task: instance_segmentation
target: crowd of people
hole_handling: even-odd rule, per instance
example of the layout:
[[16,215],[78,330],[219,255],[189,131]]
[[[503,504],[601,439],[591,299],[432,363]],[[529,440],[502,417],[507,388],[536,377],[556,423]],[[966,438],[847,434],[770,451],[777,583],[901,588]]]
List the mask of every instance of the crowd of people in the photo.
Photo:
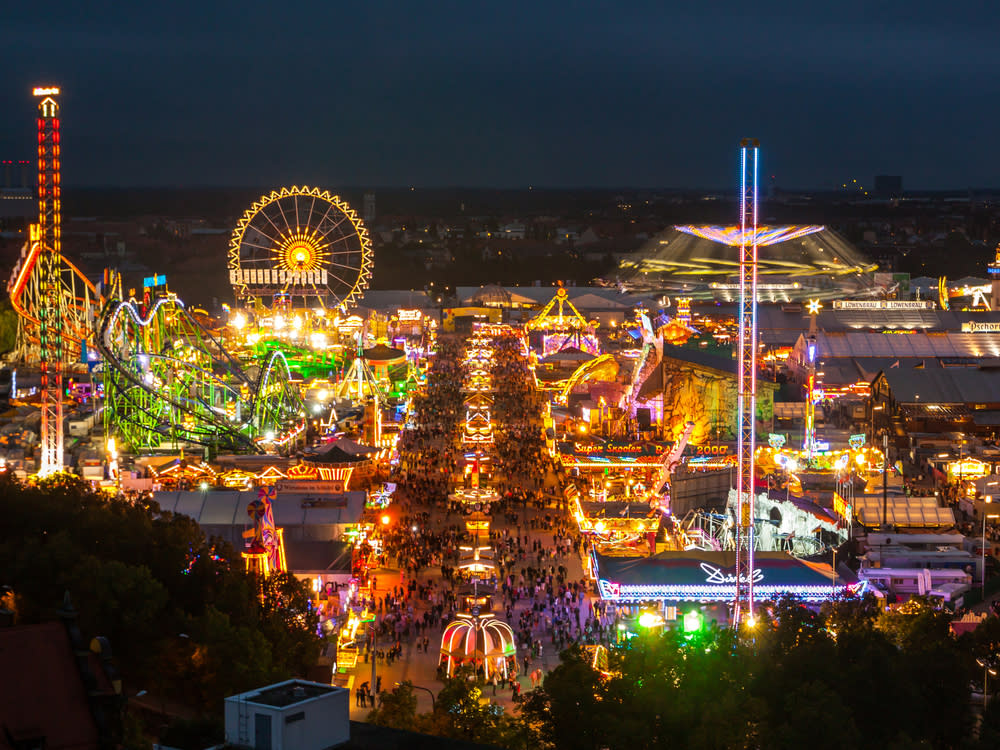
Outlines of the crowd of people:
[[460,342],[447,338],[438,340],[438,350],[427,373],[425,388],[413,396],[410,421],[400,437],[398,445],[399,461],[392,478],[404,485],[408,497],[416,502],[432,504],[445,502],[460,454],[454,438],[460,420],[462,400],[461,388],[464,375],[463,350]]
[[[492,546],[495,571],[480,577],[497,606],[495,615],[509,623],[517,636],[517,666],[534,687],[544,678],[543,655],[554,657],[570,643],[592,643],[615,637],[614,625],[604,612],[591,609],[588,582],[578,576],[580,556],[585,553],[584,542],[553,491],[558,481],[545,442],[541,398],[532,380],[521,339],[503,335],[493,338],[491,365],[494,443],[487,447],[481,481],[490,482],[499,497],[489,510],[492,516],[489,534],[474,541]],[[436,651],[443,629],[463,607],[461,590],[468,583],[459,566],[462,545],[474,544],[461,517],[445,501],[454,486],[462,482],[463,383],[471,368],[463,362],[466,350],[462,342],[444,337],[428,372],[426,391],[413,399],[410,422],[399,443],[400,460],[395,475],[402,512],[390,527],[382,530],[385,563],[401,572],[400,583],[370,603],[379,616],[380,647],[374,655],[388,663],[398,655],[401,644],[413,643],[417,652]],[[522,686],[513,671],[505,680],[501,674],[486,681],[516,697]]]
[[543,399],[532,382],[523,346],[523,340],[516,336],[511,335],[495,338],[491,371],[494,389],[494,414],[497,420],[495,451],[499,472],[504,478],[497,487],[503,492],[513,489],[528,490],[542,490],[547,473],[552,469],[552,461],[546,450],[542,419]]

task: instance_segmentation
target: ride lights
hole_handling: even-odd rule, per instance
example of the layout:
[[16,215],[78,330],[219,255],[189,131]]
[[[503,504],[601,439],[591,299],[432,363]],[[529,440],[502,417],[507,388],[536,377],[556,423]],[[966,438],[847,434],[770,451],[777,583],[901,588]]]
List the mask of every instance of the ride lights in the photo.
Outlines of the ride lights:
[[691,634],[701,630],[703,625],[703,615],[699,610],[693,609],[688,611],[683,615],[682,628],[685,633]]
[[665,622],[661,614],[646,611],[641,613],[638,619],[638,624],[645,629],[662,626]]

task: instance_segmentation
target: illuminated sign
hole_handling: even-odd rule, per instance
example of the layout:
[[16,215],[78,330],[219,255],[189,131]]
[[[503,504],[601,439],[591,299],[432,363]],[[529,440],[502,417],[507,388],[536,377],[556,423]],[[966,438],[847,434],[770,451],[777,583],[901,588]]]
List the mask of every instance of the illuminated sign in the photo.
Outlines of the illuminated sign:
[[722,444],[713,444],[711,445],[690,445],[685,448],[685,454],[689,454],[693,453],[699,456],[718,456],[729,455],[731,446]]
[[[735,565],[735,555],[729,553],[693,550],[688,552],[670,551],[660,553],[652,557],[625,558],[593,552],[591,562],[597,581],[598,591],[603,599],[626,603],[655,600],[692,601],[729,601],[736,595],[737,581],[744,582]],[[789,594],[813,601],[826,599],[845,589],[855,589],[856,585],[835,575],[828,566],[818,568],[785,554],[759,552],[755,559],[750,581],[761,600],[770,600]]]
[[423,316],[421,311],[418,309],[399,309],[397,312],[398,320],[401,322],[413,322],[421,320]]
[[328,273],[327,269],[313,270],[265,269],[251,268],[249,269],[230,269],[230,283],[234,284],[311,286],[326,285],[328,280]]
[[[701,568],[706,574],[706,578],[705,582],[709,584],[733,584],[737,582],[737,575],[724,572],[719,568],[704,562],[700,563]],[[763,571],[759,568],[755,568],[751,577],[753,583],[758,583],[762,581],[764,577]]]
[[667,450],[668,445],[664,443],[644,443],[609,442],[601,444],[575,443],[560,443],[560,450],[561,454],[583,457],[591,457],[618,458],[627,460],[642,457],[652,457],[661,455]]
[[932,300],[838,300],[833,302],[833,308],[840,310],[910,310],[935,309],[936,305]]
[[61,90],[57,87],[35,87],[33,90],[33,96],[42,96],[59,95]]
[[[736,583],[691,585],[685,584],[649,584],[629,585],[598,579],[598,589],[602,599],[623,603],[637,603],[655,600],[682,601],[731,601],[735,595]],[[793,596],[808,601],[818,602],[830,599],[838,592],[848,591],[853,594],[859,594],[864,590],[865,582],[854,584],[835,584],[829,582],[800,585],[759,585],[754,587],[758,600],[773,601],[785,596]]]
[[155,274],[152,276],[143,278],[143,289],[149,288],[152,289],[161,286],[165,286],[167,282],[167,277],[163,274]]
[[986,476],[989,472],[989,465],[982,461],[971,458],[967,458],[960,461],[954,461],[948,464],[947,469],[948,474],[953,478],[970,479]]
[[1000,333],[1000,322],[963,322],[960,330],[964,333]]

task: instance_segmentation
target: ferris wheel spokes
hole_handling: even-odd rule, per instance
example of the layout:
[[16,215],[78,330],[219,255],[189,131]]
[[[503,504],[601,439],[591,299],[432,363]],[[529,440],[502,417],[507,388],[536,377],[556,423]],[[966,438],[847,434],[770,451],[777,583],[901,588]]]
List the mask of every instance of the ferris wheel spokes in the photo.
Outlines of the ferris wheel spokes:
[[357,215],[341,198],[315,188],[294,187],[272,192],[253,205],[239,222],[231,240],[229,259],[230,279],[239,300],[248,302],[282,293],[307,303],[312,300],[324,307],[347,307],[367,288],[371,276],[372,260],[371,240]]

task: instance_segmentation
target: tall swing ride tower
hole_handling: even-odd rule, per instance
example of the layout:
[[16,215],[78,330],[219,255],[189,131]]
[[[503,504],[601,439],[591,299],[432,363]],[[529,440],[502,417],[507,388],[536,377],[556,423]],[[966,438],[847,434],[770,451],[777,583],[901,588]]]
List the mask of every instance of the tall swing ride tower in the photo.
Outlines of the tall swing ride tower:
[[739,427],[736,538],[736,593],[733,605],[733,623],[736,628],[745,620],[752,627],[754,615],[754,469],[756,398],[758,221],[757,202],[759,141],[745,138],[741,143],[740,239],[740,290],[738,349],[738,423]]
[[58,97],[61,89],[54,87],[35,87],[32,94],[39,99],[37,123],[39,220],[35,233],[41,246],[41,306],[39,310],[40,381],[41,391],[41,449],[39,473],[44,476],[63,469],[63,409],[62,400],[63,320],[61,278],[61,238],[60,129]]

